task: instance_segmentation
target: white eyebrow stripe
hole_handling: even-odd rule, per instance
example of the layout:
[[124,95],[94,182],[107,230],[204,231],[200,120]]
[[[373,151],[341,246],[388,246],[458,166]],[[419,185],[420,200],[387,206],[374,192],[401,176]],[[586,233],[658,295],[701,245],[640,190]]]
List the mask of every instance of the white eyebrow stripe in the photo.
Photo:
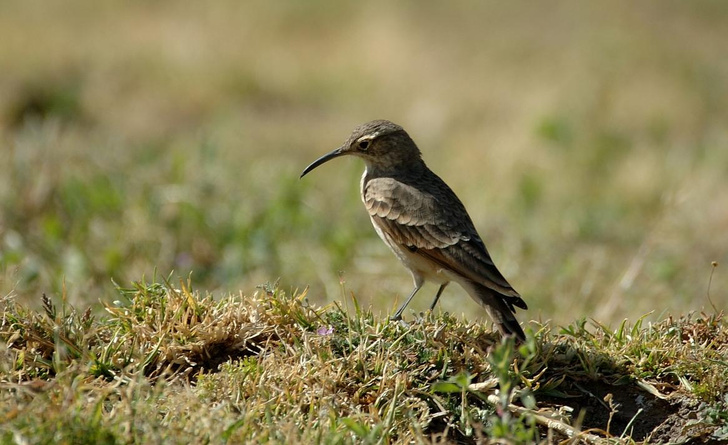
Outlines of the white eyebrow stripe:
[[371,134],[370,134],[360,137],[357,141],[371,140],[376,138],[377,137],[382,133],[380,132],[376,132]]

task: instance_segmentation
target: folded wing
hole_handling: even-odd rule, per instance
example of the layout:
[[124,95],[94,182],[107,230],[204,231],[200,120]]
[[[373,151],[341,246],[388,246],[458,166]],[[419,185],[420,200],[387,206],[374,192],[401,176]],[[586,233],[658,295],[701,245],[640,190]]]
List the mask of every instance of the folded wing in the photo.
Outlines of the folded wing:
[[426,191],[422,191],[423,187],[416,187],[403,181],[392,178],[375,178],[366,183],[363,192],[364,203],[371,217],[397,243],[441,266],[467,279],[480,284],[502,295],[512,311],[514,305],[526,309],[525,303],[498,270],[495,266],[484,244],[478,235],[471,220],[459,199],[440,178],[433,174],[427,180]]

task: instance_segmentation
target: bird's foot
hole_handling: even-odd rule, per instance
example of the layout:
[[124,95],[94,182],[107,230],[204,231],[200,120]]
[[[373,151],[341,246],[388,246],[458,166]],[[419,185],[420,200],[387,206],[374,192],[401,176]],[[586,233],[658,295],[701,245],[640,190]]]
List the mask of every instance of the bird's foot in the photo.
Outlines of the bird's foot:
[[411,324],[403,320],[401,316],[397,317],[393,316],[390,316],[389,319],[390,322],[399,324],[400,326],[405,327],[409,327],[410,325]]

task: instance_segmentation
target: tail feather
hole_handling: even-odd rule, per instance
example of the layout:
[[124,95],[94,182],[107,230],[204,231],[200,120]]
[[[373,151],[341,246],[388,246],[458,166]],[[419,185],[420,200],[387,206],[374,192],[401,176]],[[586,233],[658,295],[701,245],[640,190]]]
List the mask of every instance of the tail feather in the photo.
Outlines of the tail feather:
[[507,314],[511,317],[506,316],[501,319],[496,321],[497,326],[503,335],[515,336],[518,340],[522,342],[526,340],[525,334],[520,325],[518,321],[512,314]]
[[509,308],[511,312],[515,313],[515,306],[521,309],[526,310],[528,309],[526,302],[519,296],[502,296]]
[[503,335],[515,336],[519,341],[525,341],[526,337],[518,321],[514,315],[515,310],[514,305],[524,309],[526,308],[526,303],[519,297],[505,296],[477,283],[473,283],[473,286],[475,295],[470,294],[482,305],[483,305],[494,322]]

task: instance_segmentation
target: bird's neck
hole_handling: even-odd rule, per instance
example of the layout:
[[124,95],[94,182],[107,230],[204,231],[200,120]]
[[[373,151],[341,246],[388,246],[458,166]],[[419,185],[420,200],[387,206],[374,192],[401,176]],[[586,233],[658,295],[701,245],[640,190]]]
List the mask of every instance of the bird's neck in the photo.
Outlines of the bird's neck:
[[372,179],[382,177],[392,177],[396,178],[404,176],[421,176],[427,169],[425,162],[420,159],[413,159],[408,162],[389,163],[383,162],[375,162],[367,161],[364,176],[369,179]]

